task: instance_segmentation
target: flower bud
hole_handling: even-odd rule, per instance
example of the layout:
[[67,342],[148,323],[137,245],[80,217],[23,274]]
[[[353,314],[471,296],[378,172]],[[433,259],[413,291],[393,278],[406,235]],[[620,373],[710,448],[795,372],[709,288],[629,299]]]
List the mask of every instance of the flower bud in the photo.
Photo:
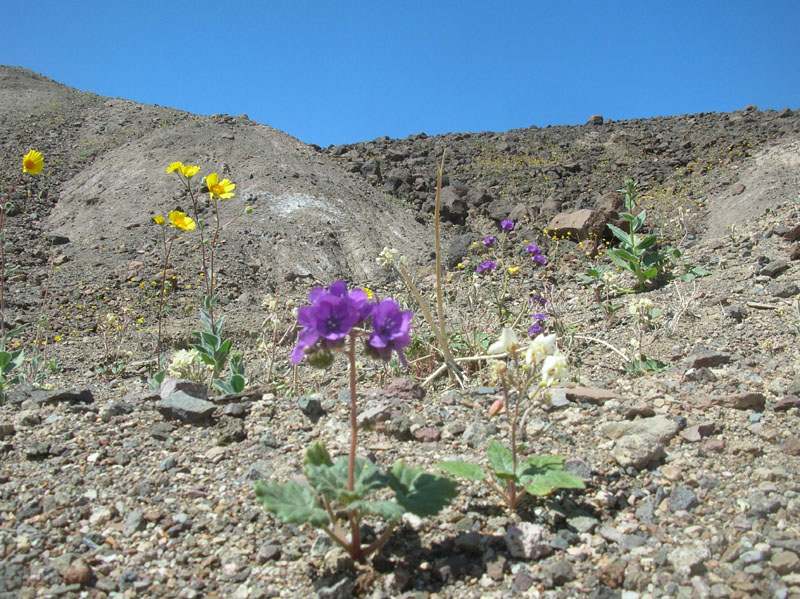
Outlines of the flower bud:
[[331,351],[326,348],[323,348],[306,354],[309,364],[318,369],[326,369],[332,365],[334,357]]

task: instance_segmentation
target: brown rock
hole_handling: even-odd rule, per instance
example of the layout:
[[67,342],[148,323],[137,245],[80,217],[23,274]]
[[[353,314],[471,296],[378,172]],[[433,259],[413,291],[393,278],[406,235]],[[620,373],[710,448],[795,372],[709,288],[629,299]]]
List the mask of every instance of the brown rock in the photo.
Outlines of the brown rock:
[[387,397],[392,397],[404,400],[422,400],[425,396],[425,391],[420,385],[409,378],[397,378],[389,385],[385,388],[384,393]]
[[787,395],[778,402],[773,409],[777,412],[782,411],[787,411],[792,408],[800,407],[800,399],[795,395]]
[[711,403],[735,409],[745,410],[750,409],[758,411],[763,411],[766,402],[766,398],[763,393],[757,392],[749,392],[745,393],[735,394],[723,397],[713,398]]
[[432,427],[420,427],[412,432],[412,436],[418,441],[425,442],[435,442],[439,440],[441,436],[441,431]]
[[573,387],[565,390],[566,399],[573,402],[582,402],[589,403],[593,405],[602,405],[609,400],[618,397],[615,392],[605,389],[594,387]]
[[788,574],[800,572],[800,558],[794,552],[788,551],[780,551],[772,556],[771,563],[772,566],[779,575],[783,576]]
[[788,241],[791,242],[797,241],[800,237],[800,224],[797,224],[782,235],[783,238]]
[[800,438],[794,437],[788,437],[784,442],[783,446],[783,450],[789,455],[796,456],[800,455]]
[[75,584],[86,585],[91,580],[93,575],[92,570],[88,564],[82,559],[77,559],[72,563],[63,576],[66,585]]
[[596,234],[599,230],[600,235],[605,227],[606,218],[601,212],[588,209],[583,209],[575,211],[557,214],[547,225],[547,229],[550,233],[560,237],[565,236],[569,239],[576,241],[581,241],[587,239],[590,231]]

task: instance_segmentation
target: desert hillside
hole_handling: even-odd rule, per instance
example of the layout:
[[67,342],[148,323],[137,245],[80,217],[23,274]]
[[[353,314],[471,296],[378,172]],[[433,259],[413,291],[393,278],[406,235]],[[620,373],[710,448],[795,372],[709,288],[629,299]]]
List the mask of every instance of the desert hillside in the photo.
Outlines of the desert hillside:
[[[6,205],[2,221],[4,331],[22,327],[2,348],[13,364],[0,364],[0,598],[264,597],[521,597],[610,599],[800,597],[800,114],[797,109],[735,111],[614,122],[592,114],[585,125],[378,139],[344,146],[314,147],[241,114],[204,116],[81,92],[21,68],[0,66],[0,159]],[[414,311],[404,366],[358,357],[359,456],[383,469],[399,461],[443,475],[439,462],[465,460],[487,467],[486,446],[496,440],[507,445],[514,417],[498,409],[519,398],[499,384],[513,360],[491,364],[485,356],[505,327],[513,327],[525,348],[538,330],[558,335],[549,350],[565,369],[520,422],[521,456],[566,457],[559,467],[574,482],[525,499],[512,514],[482,481],[460,478],[454,502],[430,518],[406,513],[375,557],[359,565],[317,528],[279,521],[257,503],[253,488],[258,480],[306,482],[303,455],[312,442],[323,441],[334,458],[348,454],[350,381],[343,358],[327,371],[289,362],[298,334],[296,313],[313,287],[340,280]],[[204,250],[214,253],[217,301],[214,311],[242,364],[244,390],[231,393],[195,380],[150,387],[160,346],[166,365],[193,342],[202,325]],[[442,348],[418,305],[419,296],[436,313],[434,218],[438,168],[444,154],[440,213],[446,346],[461,378],[442,369]],[[641,251],[658,271],[641,279],[612,260],[626,231],[624,181],[637,181],[638,239],[654,236]],[[210,205],[200,180],[214,172],[236,184],[234,196]],[[375,261],[384,247],[397,249],[417,297],[399,274]],[[205,222],[203,246],[198,228],[158,226],[174,210]],[[42,174],[20,173],[22,157],[34,148],[44,156]],[[392,531],[378,517],[362,526],[365,540]],[[201,167],[191,182],[166,168],[175,161]]]

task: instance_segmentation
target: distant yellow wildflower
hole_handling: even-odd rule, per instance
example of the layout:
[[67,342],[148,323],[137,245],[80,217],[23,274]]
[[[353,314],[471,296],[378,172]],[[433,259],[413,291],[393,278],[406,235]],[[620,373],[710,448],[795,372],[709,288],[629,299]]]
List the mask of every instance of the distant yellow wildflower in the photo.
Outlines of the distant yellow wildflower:
[[510,275],[515,275],[520,268],[520,266],[515,266],[507,268]]
[[169,211],[169,218],[171,226],[186,231],[190,231],[195,229],[196,225],[195,221],[180,211]]
[[41,173],[43,169],[44,161],[41,152],[30,150],[23,158],[23,172],[32,175],[37,175]]
[[221,199],[227,199],[234,196],[233,190],[235,189],[236,185],[227,179],[223,179],[220,181],[217,173],[213,173],[206,176],[206,185],[209,191],[210,199],[213,200],[215,196]]
[[363,287],[362,289],[366,294],[368,298],[371,301],[373,299],[374,295],[373,291],[370,289],[366,287]]
[[167,173],[178,172],[186,178],[191,178],[199,172],[200,168],[199,166],[189,165],[185,165],[180,162],[173,162],[167,167],[166,171]]
[[165,223],[165,219],[163,216],[159,215],[158,215],[154,217],[153,218],[154,222],[159,225],[163,225]]

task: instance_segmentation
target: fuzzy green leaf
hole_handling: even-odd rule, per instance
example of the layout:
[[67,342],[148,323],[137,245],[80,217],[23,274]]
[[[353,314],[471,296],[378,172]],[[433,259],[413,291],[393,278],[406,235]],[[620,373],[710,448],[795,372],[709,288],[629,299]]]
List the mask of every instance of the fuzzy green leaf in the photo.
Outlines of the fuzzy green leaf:
[[307,465],[311,465],[315,466],[324,465],[331,467],[333,466],[333,462],[323,443],[321,441],[317,441],[310,446],[307,450],[303,462],[304,471]]
[[618,240],[623,243],[627,245],[630,241],[630,235],[618,227],[611,224],[606,225]]
[[330,521],[327,512],[319,506],[317,494],[311,489],[293,481],[282,484],[271,482],[259,481],[255,487],[255,494],[262,506],[281,520],[288,523],[299,524],[309,523],[318,527],[328,525]]
[[362,499],[370,493],[386,486],[386,476],[370,462],[363,459],[356,459],[354,471],[354,487],[352,491],[348,490],[348,457],[342,456],[331,466],[324,464],[317,465],[309,464],[304,465],[304,471],[311,485],[320,493],[326,497],[347,506],[353,501]]
[[483,480],[485,475],[481,467],[474,463],[462,461],[446,461],[437,463],[437,467],[452,475],[473,480]]
[[487,453],[490,465],[494,473],[498,478],[505,479],[510,478],[516,480],[517,476],[514,467],[512,452],[497,441],[490,441]]
[[402,505],[392,501],[354,501],[348,505],[348,509],[353,510],[358,510],[362,512],[379,516],[386,520],[393,520],[401,517],[406,510]]
[[394,490],[398,502],[405,510],[421,517],[436,515],[453,500],[457,494],[457,485],[452,479],[428,473],[420,469],[406,466],[401,462],[397,462],[388,473],[388,484]]

